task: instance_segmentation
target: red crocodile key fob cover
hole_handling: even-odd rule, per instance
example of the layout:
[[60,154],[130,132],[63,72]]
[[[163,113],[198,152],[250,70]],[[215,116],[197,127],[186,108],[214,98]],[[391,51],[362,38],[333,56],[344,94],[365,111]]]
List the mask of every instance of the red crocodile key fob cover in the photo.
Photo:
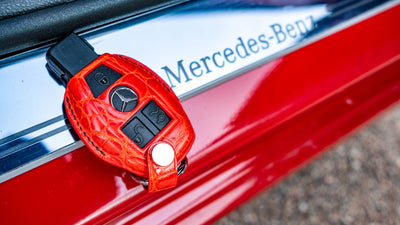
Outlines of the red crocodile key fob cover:
[[[120,55],[103,54],[71,78],[67,86],[64,99],[67,116],[78,135],[85,144],[96,156],[113,165],[129,171],[134,174],[148,179],[149,185],[149,191],[156,191],[176,186],[177,180],[177,168],[179,164],[186,156],[194,141],[194,130],[178,99],[169,86],[157,75],[147,67],[133,59]],[[122,76],[100,93],[94,95],[86,79],[95,69],[104,66],[116,72]],[[121,86],[128,87],[137,94],[137,104],[131,111],[123,112],[117,110],[111,105],[110,94],[113,89]],[[145,130],[144,126],[130,124],[139,123],[144,114],[151,115],[146,110],[150,104],[160,108],[170,121],[155,135]],[[171,145],[175,153],[175,160],[168,166],[159,166],[152,161],[151,154],[152,149],[156,144],[162,142]],[[127,129],[135,129],[131,132],[141,132],[141,129],[154,137],[147,143],[142,142],[143,136],[137,134],[130,137],[123,131]],[[106,80],[102,83],[110,82]],[[142,117],[138,117],[140,113]]]

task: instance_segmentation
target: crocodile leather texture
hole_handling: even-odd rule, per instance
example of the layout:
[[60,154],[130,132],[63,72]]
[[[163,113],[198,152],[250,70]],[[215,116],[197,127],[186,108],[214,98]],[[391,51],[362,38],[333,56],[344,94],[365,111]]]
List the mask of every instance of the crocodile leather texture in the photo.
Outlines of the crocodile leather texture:
[[[167,84],[157,75],[144,65],[131,58],[119,55],[103,54],[73,77],[68,83],[64,99],[67,116],[78,135],[86,145],[96,156],[113,165],[129,171],[138,176],[148,178],[148,191],[156,191],[176,186],[177,178],[177,168],[179,164],[186,156],[194,141],[194,130],[178,99]],[[122,129],[138,111],[143,109],[151,101],[155,101],[158,106],[170,117],[171,121],[145,146],[141,148],[124,133]],[[95,99],[84,77],[100,65],[104,65],[123,75]],[[137,105],[131,112],[120,112],[112,107],[109,96],[112,89],[122,85],[130,88],[139,96]],[[160,166],[153,162],[151,156],[152,147],[161,142],[167,143],[173,147],[175,154],[175,160],[168,166]]]

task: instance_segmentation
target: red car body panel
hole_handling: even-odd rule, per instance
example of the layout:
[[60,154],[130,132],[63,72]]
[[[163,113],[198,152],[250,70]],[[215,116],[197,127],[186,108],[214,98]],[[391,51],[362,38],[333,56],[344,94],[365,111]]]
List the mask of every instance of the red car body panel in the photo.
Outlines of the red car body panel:
[[359,126],[383,109],[396,102],[400,96],[400,6],[396,6],[266,64],[202,93],[184,101],[183,105],[193,125],[197,138],[188,156],[189,166],[186,172],[180,177],[176,188],[155,193],[148,193],[135,183],[128,172],[104,163],[84,147],[5,182],[0,185],[0,219],[2,224],[59,224],[86,223],[185,224],[211,223],[261,191],[280,180],[323,152],[327,147]]

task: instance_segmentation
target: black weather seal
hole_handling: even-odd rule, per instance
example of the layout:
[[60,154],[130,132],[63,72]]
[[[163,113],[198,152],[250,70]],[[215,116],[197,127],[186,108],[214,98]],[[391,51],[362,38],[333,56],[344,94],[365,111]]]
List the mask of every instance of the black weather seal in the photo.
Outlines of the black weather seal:
[[[4,14],[3,18],[0,22],[0,59],[2,59],[31,49],[50,44],[63,37],[73,32],[78,33],[87,32],[97,28],[133,17],[139,17],[181,4],[190,0],[77,0],[61,4],[56,3],[45,6],[37,5],[27,5],[27,10],[15,10],[10,12],[5,8],[0,8],[0,15]],[[13,0],[15,3],[19,0]]]

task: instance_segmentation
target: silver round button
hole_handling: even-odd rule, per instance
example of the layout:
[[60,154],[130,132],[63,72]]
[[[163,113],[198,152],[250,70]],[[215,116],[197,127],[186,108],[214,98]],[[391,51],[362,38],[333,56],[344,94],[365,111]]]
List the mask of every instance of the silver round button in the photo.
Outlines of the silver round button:
[[173,149],[172,146],[166,143],[162,142],[163,143],[159,143],[153,148],[152,153],[152,158],[155,163],[160,166],[166,166],[170,165],[173,161],[175,157],[175,154]]

